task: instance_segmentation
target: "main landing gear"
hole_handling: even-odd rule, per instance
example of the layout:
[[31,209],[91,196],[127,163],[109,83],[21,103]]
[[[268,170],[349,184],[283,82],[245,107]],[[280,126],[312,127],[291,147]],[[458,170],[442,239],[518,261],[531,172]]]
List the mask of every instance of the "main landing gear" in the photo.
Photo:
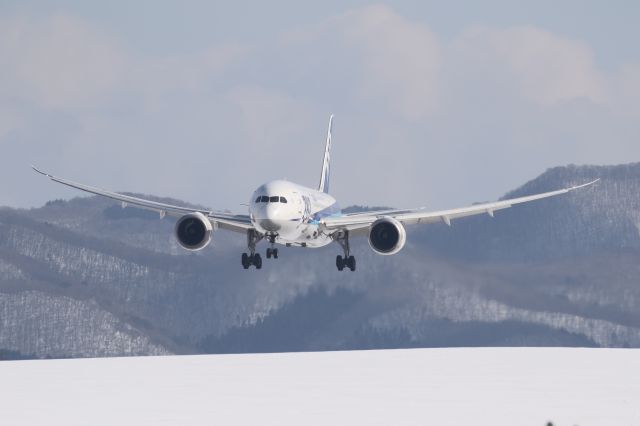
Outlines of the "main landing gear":
[[251,265],[255,265],[256,269],[261,269],[262,265],[262,259],[259,253],[248,254],[246,253],[242,253],[242,257],[241,259],[242,265],[244,269],[248,269]]
[[248,269],[253,264],[257,269],[261,269],[262,265],[262,259],[259,253],[255,253],[256,244],[264,237],[253,229],[247,230],[247,242],[250,253],[243,253],[241,259],[242,265],[244,269]]
[[340,244],[344,251],[344,257],[339,254],[336,258],[336,266],[339,271],[343,271],[345,267],[349,268],[351,271],[355,271],[356,267],[356,262],[355,257],[350,255],[349,238],[349,231],[341,231],[334,239]]
[[278,234],[270,234],[264,235],[260,234],[253,229],[247,230],[247,242],[249,253],[242,253],[241,262],[244,269],[248,269],[252,265],[256,267],[256,269],[261,269],[262,265],[262,259],[259,253],[256,253],[256,244],[264,238],[266,237],[269,241],[271,246],[266,251],[266,255],[267,259],[278,259],[278,249],[274,247],[277,235]]

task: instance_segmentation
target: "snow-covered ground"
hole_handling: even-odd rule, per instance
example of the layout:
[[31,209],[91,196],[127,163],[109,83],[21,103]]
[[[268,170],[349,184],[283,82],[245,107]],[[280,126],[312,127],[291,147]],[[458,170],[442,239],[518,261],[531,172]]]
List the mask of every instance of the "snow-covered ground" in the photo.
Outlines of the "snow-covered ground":
[[551,421],[554,425],[640,425],[640,350],[609,349],[521,348],[476,348],[472,349],[429,349],[281,354],[187,356],[58,360],[0,362],[0,425],[109,425],[124,424],[147,425],[283,424],[309,425],[351,424],[482,425],[544,425]]

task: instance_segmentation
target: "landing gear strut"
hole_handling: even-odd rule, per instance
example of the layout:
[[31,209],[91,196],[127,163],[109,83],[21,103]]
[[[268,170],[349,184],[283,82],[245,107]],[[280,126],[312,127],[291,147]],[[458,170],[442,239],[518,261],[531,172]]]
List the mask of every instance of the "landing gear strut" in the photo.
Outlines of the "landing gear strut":
[[244,269],[248,269],[253,264],[257,269],[261,269],[262,265],[262,260],[261,255],[255,252],[256,244],[264,237],[253,229],[247,230],[247,242],[250,253],[243,253],[241,259],[242,265]]
[[339,271],[342,271],[346,267],[350,269],[351,271],[355,271],[356,267],[356,262],[355,257],[350,255],[349,238],[349,231],[341,231],[334,239],[340,244],[343,249],[344,253],[344,257],[339,254],[336,258],[336,266]]

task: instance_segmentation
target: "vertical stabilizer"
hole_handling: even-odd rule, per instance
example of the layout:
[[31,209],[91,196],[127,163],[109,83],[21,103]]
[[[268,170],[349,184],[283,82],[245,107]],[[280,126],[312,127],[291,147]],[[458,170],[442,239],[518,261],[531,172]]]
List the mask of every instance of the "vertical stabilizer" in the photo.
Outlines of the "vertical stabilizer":
[[329,119],[328,131],[327,136],[326,145],[324,155],[322,170],[319,186],[318,190],[325,193],[329,192],[330,166],[330,153],[331,145],[332,129],[333,113]]

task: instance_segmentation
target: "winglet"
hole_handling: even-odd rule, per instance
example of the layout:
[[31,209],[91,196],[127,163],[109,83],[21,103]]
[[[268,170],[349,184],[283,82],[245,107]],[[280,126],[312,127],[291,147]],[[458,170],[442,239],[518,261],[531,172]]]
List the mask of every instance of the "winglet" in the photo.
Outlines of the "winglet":
[[585,187],[590,186],[596,183],[602,179],[598,178],[594,180],[587,183],[571,187],[572,188],[569,188],[570,191],[573,190]]
[[30,165],[33,170],[38,173],[48,177],[50,178],[53,177],[49,174],[43,171],[38,169],[37,167],[32,164]]

